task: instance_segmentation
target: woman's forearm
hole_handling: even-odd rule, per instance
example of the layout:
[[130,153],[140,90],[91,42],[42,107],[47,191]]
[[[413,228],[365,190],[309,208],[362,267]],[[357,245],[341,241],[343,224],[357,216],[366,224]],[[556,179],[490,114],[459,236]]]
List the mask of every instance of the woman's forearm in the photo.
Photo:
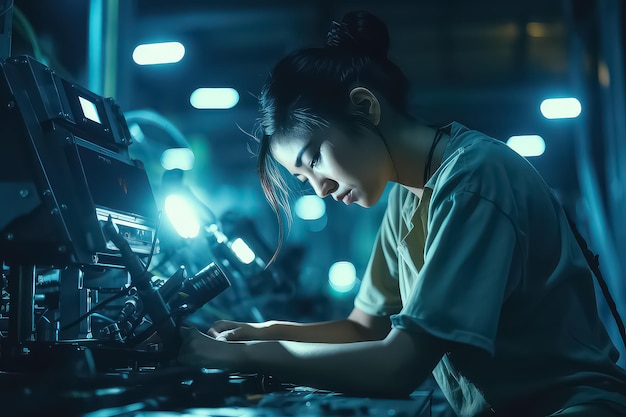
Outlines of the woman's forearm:
[[273,337],[267,339],[276,340],[327,343],[347,343],[365,341],[382,340],[389,334],[390,328],[390,322],[387,317],[377,316],[372,316],[355,307],[347,319],[335,321],[310,324],[291,323],[281,322],[270,322],[267,333]]
[[237,352],[234,367],[268,373],[293,383],[359,395],[386,396],[408,395],[428,374],[442,354],[436,348],[416,346],[411,337],[402,332],[395,332],[384,340],[349,343],[310,343],[283,341],[270,341],[248,342],[234,347]]
[[220,340],[233,341],[260,340],[281,340],[305,342],[330,343],[346,343],[362,341],[380,340],[385,338],[390,330],[390,321],[388,317],[380,316],[373,316],[355,308],[347,319],[315,323],[300,323],[280,321],[270,321],[262,323],[246,323],[223,320],[217,321],[207,333],[211,336]]
[[424,333],[413,335],[395,328],[382,340],[347,343],[318,343],[277,340],[255,341],[221,341],[208,336],[195,329],[184,328],[182,332],[182,342],[179,354],[180,363],[188,365],[224,368],[236,372],[259,372],[274,376],[284,381],[302,385],[360,395],[377,396],[395,396],[408,394],[420,384],[432,370],[446,349],[446,342]]
[[332,343],[346,343],[382,339],[387,334],[379,331],[375,331],[351,320],[347,319],[343,320],[306,324],[277,321],[268,322],[264,331],[265,335],[264,340],[279,340],[305,342]]

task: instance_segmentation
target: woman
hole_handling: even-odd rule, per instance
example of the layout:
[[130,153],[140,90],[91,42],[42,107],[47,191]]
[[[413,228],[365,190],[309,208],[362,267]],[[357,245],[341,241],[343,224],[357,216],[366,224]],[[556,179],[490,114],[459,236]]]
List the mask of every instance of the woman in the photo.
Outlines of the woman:
[[388,206],[354,308],[347,320],[310,324],[275,322],[249,324],[224,321],[215,323],[208,335],[189,329],[184,331],[180,359],[183,363],[273,374],[295,383],[360,395],[379,396],[407,395],[432,373],[458,416],[504,416],[626,416],[626,375],[615,363],[617,353],[598,317],[591,273],[560,206],[547,185],[527,161],[500,142],[456,123],[438,129],[422,124],[407,112],[408,83],[401,70],[388,59],[389,36],[385,24],[367,12],[348,13],[329,33],[327,47],[299,50],[276,64],[260,98],[262,131],[258,166],[262,186],[280,221],[279,208],[289,213],[286,182],[280,176],[279,164],[301,181],[309,183],[320,197],[332,196],[337,201],[369,207],[379,200],[388,182],[396,183],[389,196]]

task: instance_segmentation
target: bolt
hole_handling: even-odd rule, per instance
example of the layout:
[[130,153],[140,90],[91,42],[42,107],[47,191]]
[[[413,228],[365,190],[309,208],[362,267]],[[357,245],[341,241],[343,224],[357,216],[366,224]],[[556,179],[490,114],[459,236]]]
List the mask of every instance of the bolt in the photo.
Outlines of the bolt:
[[6,240],[10,240],[9,241],[14,239],[14,237],[13,233],[10,233],[10,232],[6,234]]
[[7,106],[10,110],[11,109],[15,107],[15,103],[14,101],[9,101],[11,102],[8,102]]
[[59,209],[57,208],[53,208],[50,213],[52,215],[58,215],[59,213]]
[[63,211],[67,211],[68,210],[68,206],[65,204],[61,204],[61,208]]
[[29,190],[27,189],[21,189],[19,192],[20,197],[25,198],[29,196]]
[[57,249],[58,252],[61,253],[65,253],[67,251],[67,247],[64,245],[60,245]]

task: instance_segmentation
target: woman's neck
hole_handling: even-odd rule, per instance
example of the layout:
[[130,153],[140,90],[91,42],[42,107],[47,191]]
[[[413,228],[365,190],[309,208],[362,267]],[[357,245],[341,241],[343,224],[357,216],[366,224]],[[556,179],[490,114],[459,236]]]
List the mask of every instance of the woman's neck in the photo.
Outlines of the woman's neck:
[[[437,134],[437,129],[424,125],[411,118],[398,116],[391,120],[387,119],[385,124],[381,123],[380,128],[387,140],[390,153],[398,176],[391,180],[400,184],[421,198],[424,186],[424,172],[433,143]],[[444,133],[432,151],[429,175],[437,169],[441,163],[442,158],[450,136]]]

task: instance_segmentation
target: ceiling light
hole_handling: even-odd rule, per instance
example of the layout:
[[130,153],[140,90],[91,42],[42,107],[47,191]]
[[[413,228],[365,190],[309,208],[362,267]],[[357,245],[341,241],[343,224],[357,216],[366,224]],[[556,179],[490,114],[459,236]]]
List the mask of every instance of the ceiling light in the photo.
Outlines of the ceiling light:
[[550,119],[575,118],[579,116],[581,112],[581,103],[575,98],[553,98],[544,100],[541,104],[540,107],[541,112],[545,118]]
[[185,47],[179,42],[164,42],[162,43],[142,44],[137,46],[134,50],[132,56],[135,62],[140,65],[153,65],[179,62],[183,57],[185,53]]
[[547,27],[545,24],[538,22],[530,22],[526,24],[526,29],[529,36],[537,38],[542,38],[547,37],[548,33]]
[[197,109],[229,109],[235,106],[239,100],[239,95],[236,89],[230,88],[198,88],[190,95],[190,102],[193,107]]
[[507,145],[514,150],[519,154],[525,157],[530,157],[539,156],[543,154],[545,150],[545,141],[541,136],[537,135],[519,135],[510,137],[507,141]]

